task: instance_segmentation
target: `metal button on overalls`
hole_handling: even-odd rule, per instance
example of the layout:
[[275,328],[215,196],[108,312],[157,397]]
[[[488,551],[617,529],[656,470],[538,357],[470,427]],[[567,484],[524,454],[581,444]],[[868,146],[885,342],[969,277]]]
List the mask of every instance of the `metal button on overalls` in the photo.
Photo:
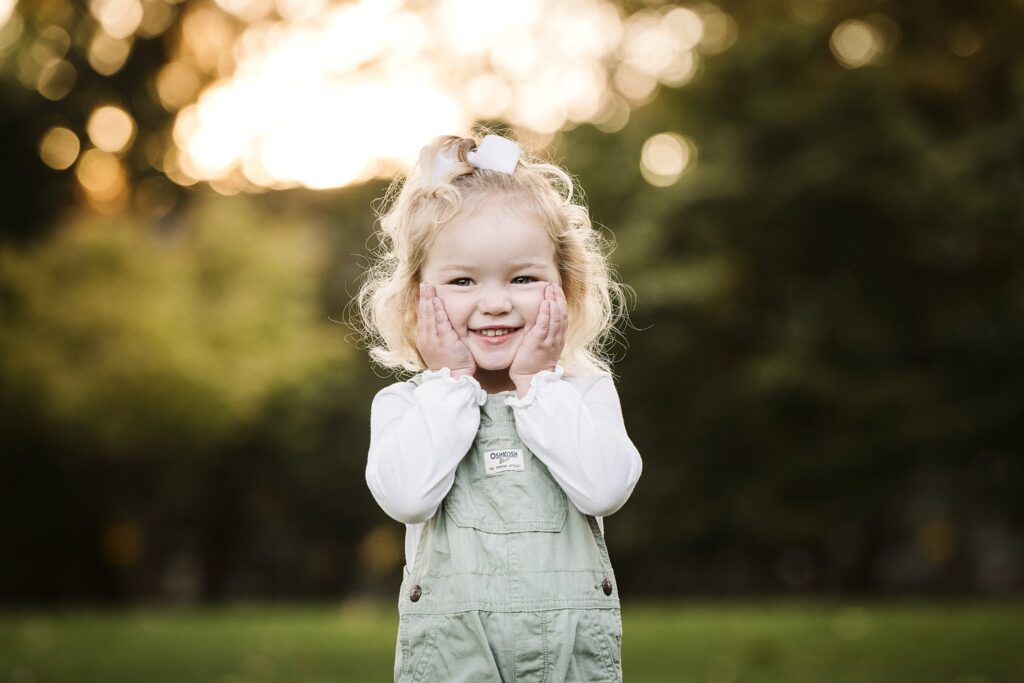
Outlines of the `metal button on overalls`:
[[595,519],[578,511],[554,480],[542,461],[527,448],[516,432],[512,408],[504,404],[511,392],[489,395],[481,410],[481,423],[473,445],[456,469],[454,485],[435,515],[425,525],[419,541],[414,568],[405,575],[399,603],[400,621],[395,670],[395,680],[455,683],[462,681],[621,681],[621,626],[618,596],[613,594],[613,575],[602,533]]

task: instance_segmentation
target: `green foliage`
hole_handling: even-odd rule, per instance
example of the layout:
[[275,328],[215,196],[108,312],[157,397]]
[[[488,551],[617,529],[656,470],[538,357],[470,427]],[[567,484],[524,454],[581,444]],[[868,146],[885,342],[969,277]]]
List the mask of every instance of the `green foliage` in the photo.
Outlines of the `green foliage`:
[[[925,13],[864,3],[831,6],[818,24],[799,25],[777,7],[736,4],[741,39],[729,52],[707,59],[698,79],[642,108],[615,140],[582,128],[568,136],[564,148],[593,200],[593,215],[615,230],[621,272],[638,294],[628,352],[618,367],[628,425],[645,458],[645,475],[630,502],[608,525],[612,549],[637,561],[622,569],[626,580],[645,586],[758,590],[769,587],[856,589],[911,586],[1020,586],[1021,574],[1010,568],[1024,549],[1018,526],[1020,462],[1024,319],[1019,290],[1024,279],[1024,53],[1010,36],[1022,28],[1021,9],[994,2],[972,9],[930,6]],[[873,11],[892,12],[901,34],[897,45],[877,64],[851,71],[840,66],[829,51],[830,32],[842,19],[862,17]],[[639,178],[639,151],[647,136],[673,130],[695,140],[699,162],[671,188],[644,187]],[[944,42],[965,24],[980,31],[985,47],[973,57],[956,56]],[[936,528],[946,541],[929,543]]]
[[[614,261],[637,295],[627,350],[617,368],[627,425],[645,460],[645,474],[628,504],[607,522],[608,538],[623,591],[893,590],[1012,591],[1023,586],[1021,421],[1024,331],[1024,58],[1022,5],[991,0],[967,4],[806,3],[722,2],[737,22],[740,38],[725,54],[704,55],[696,79],[680,89],[665,89],[614,135],[582,125],[555,138],[556,156],[579,177],[595,219],[615,231]],[[363,481],[370,398],[384,384],[329,316],[339,317],[355,288],[379,183],[331,193],[289,192],[214,200],[180,189],[179,197],[204,198],[155,224],[140,217],[74,219],[36,246],[0,249],[0,501],[0,597],[15,598],[341,594],[394,588],[398,566],[368,572],[359,551],[371,532],[396,529],[373,504]],[[2,234],[22,239],[72,201],[72,175],[43,169],[36,146],[44,129],[61,122],[83,134],[81,117],[99,101],[97,79],[153,114],[139,119],[139,141],[162,134],[170,115],[156,110],[149,82],[165,60],[160,41],[142,41],[116,83],[101,80],[71,51],[86,86],[52,106],[5,76],[0,135],[12,148],[0,165],[7,215]],[[639,173],[640,151],[648,137],[668,130],[693,139],[699,160],[673,187],[651,188]],[[831,33],[843,20],[880,17],[897,31],[879,61],[855,70],[839,66],[830,48]],[[28,11],[28,28],[2,66],[28,51],[51,10]],[[68,21],[92,22],[87,13],[58,2]],[[971,55],[951,48],[964,35],[977,42]],[[818,13],[817,20],[797,21],[785,8]]]
[[[345,441],[334,430],[362,433],[369,396],[358,390],[339,395],[352,355],[344,327],[330,321],[318,302],[329,246],[316,226],[266,214],[242,199],[206,201],[155,229],[132,218],[75,220],[48,241],[26,249],[4,248],[0,255],[0,410],[5,451],[0,463],[0,492],[4,501],[0,571],[8,598],[25,599],[98,592],[113,597],[141,592],[220,594],[238,562],[269,563],[281,548],[266,548],[264,541],[281,538],[281,525],[299,496],[305,519],[323,514],[325,527],[360,505],[362,459],[343,458]],[[327,548],[326,536],[346,539],[351,532],[321,529],[316,522],[306,527],[310,545]],[[346,409],[361,417],[358,425],[338,414]],[[329,571],[333,583],[346,575]],[[337,474],[330,492],[322,488]],[[286,541],[294,527],[284,524]]]
[[316,293],[324,265],[321,237],[309,226],[271,224],[239,200],[207,203],[178,218],[173,226],[153,231],[129,217],[107,220],[97,218],[76,220],[48,242],[23,250],[5,248],[1,253],[4,326],[0,330],[0,351],[6,410],[18,411],[23,396],[31,396],[52,427],[73,435],[82,450],[108,456],[203,455],[224,442],[239,426],[250,422],[271,390],[336,362],[348,352],[340,333],[318,309]]

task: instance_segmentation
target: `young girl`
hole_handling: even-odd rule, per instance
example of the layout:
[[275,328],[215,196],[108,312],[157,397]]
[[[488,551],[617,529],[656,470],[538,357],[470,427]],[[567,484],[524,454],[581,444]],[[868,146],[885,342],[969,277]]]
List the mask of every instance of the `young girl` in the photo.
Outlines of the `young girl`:
[[624,427],[616,390],[600,351],[621,295],[621,286],[612,280],[599,238],[584,207],[574,203],[571,178],[556,166],[521,159],[518,144],[489,134],[482,140],[442,136],[423,149],[418,165],[398,191],[391,192],[381,220],[383,248],[360,293],[359,308],[373,339],[372,357],[386,367],[418,372],[411,380],[386,387],[374,397],[366,479],[373,496],[387,514],[406,525],[406,567],[399,598],[400,621],[394,674],[396,681],[621,681],[621,626],[617,586],[604,541],[602,519],[624,505],[641,473],[641,460]]

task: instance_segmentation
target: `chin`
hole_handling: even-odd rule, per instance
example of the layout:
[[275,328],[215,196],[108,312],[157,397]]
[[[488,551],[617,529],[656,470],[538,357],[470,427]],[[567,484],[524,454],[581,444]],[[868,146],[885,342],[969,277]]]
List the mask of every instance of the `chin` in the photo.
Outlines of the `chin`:
[[490,357],[480,357],[474,353],[474,360],[478,369],[493,372],[504,371],[509,369],[511,365],[511,358],[505,359],[501,359]]

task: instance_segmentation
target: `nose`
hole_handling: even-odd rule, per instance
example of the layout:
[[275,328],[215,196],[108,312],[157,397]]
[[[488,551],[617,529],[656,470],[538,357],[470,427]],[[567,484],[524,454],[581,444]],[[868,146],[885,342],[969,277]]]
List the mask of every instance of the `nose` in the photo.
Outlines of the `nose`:
[[478,305],[480,311],[489,315],[501,315],[509,312],[512,308],[512,303],[508,292],[506,288],[498,286],[485,287],[481,292],[481,296]]

